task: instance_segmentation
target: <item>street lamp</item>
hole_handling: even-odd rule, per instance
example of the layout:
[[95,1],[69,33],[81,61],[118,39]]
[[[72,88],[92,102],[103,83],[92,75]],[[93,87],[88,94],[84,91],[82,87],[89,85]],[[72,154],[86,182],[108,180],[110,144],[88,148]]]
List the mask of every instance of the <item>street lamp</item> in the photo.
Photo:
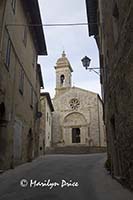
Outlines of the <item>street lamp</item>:
[[85,66],[86,71],[88,68],[90,71],[94,71],[96,73],[100,76],[100,72],[99,74],[96,70],[99,70],[101,68],[92,68],[88,67],[90,66],[91,59],[89,57],[85,56],[85,57],[81,59],[81,61],[84,68]]
[[82,59],[81,60],[83,65],[86,69],[86,71],[89,67],[91,60],[91,59],[86,56]]

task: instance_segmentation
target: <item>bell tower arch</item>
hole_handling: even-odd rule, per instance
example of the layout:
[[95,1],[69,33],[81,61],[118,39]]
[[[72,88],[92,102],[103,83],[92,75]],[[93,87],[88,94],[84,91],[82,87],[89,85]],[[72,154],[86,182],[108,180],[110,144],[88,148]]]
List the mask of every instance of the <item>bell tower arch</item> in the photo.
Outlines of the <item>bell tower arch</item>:
[[56,96],[57,96],[64,93],[67,90],[71,87],[71,76],[72,76],[71,74],[73,71],[69,61],[66,56],[65,52],[63,50],[62,57],[58,59],[55,67],[56,73]]

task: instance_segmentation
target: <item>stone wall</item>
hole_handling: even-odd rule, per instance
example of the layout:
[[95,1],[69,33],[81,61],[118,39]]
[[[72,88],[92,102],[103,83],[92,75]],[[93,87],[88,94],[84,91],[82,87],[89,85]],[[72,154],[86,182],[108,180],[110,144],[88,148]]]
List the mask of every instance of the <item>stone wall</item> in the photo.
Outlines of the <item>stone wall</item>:
[[117,0],[113,1],[103,0],[99,2],[100,13],[99,36],[99,46],[100,54],[103,58],[101,69],[102,75],[103,92],[104,106],[104,111],[105,121],[107,133],[108,153],[109,159],[111,159],[112,167],[112,175],[119,176],[129,186],[133,188],[133,151],[132,147],[133,141],[133,82],[133,45],[132,47],[133,39],[132,35],[133,13],[133,4],[132,0],[122,0],[124,1]]
[[[4,12],[3,28],[2,30],[4,34],[0,38],[1,43],[0,50],[0,103],[4,102],[5,108],[5,112],[2,118],[0,126],[0,164],[1,168],[8,168],[12,167],[17,164],[25,162],[28,160],[30,160],[36,156],[38,152],[38,138],[36,134],[37,133],[38,121],[36,115],[40,98],[40,81],[37,77],[37,50],[34,43],[33,36],[30,29],[27,26],[27,40],[25,44],[24,39],[24,26],[14,26],[10,24],[28,24],[27,14],[25,11],[21,0],[17,0],[15,10],[12,9],[11,1],[7,1],[6,6]],[[8,63],[6,63],[7,55],[7,49],[9,40],[11,45],[10,48],[10,54],[8,54]],[[3,10],[3,5],[4,4],[0,3],[0,11]],[[4,26],[7,24],[9,26]],[[20,86],[23,82],[24,84]]]

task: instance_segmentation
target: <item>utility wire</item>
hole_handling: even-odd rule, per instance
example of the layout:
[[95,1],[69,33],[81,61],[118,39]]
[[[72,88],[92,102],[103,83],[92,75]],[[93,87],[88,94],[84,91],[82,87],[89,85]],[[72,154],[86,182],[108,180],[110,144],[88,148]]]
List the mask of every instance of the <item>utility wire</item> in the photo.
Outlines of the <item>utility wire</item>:
[[91,25],[95,25],[98,23],[90,23],[84,22],[86,23],[62,23],[48,24],[7,24],[7,26],[22,26],[37,27],[41,26],[46,27],[55,27],[59,26],[57,27],[62,26],[84,26]]

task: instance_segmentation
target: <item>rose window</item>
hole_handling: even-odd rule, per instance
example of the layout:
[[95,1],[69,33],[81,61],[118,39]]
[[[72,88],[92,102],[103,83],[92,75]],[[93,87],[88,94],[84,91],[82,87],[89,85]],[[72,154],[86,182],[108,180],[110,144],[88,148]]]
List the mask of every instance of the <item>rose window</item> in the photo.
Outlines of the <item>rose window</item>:
[[80,106],[80,103],[78,99],[74,98],[75,99],[71,99],[70,103],[70,107],[74,110],[79,108],[78,107]]

